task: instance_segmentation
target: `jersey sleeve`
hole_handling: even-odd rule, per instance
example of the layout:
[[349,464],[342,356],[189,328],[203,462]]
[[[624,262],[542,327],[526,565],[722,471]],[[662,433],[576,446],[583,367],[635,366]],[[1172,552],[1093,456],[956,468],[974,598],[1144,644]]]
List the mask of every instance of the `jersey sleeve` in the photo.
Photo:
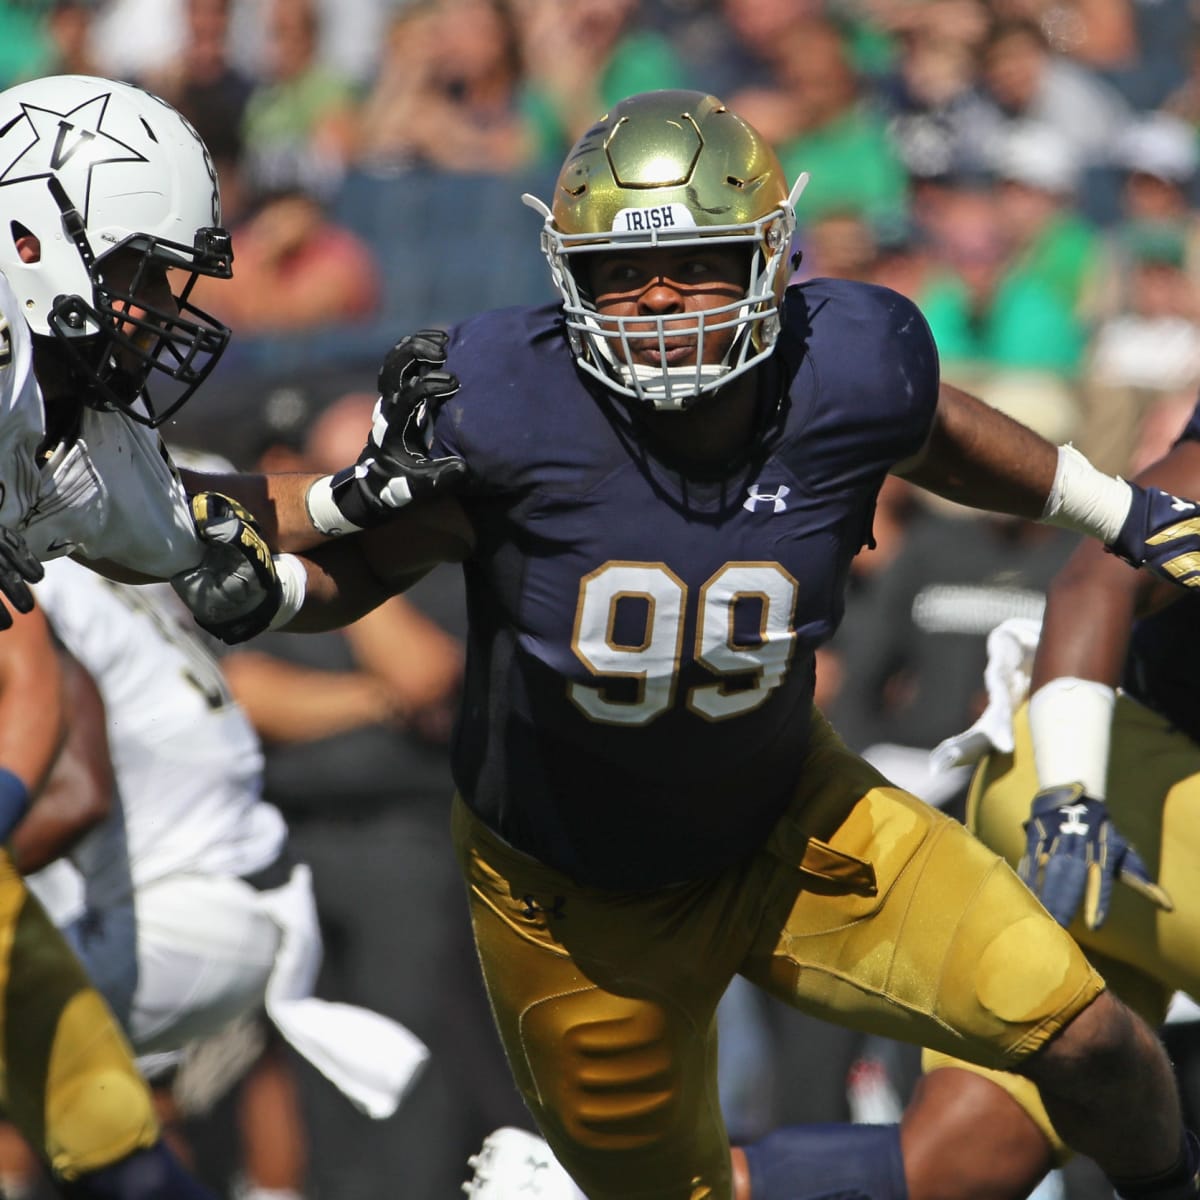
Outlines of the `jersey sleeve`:
[[539,456],[530,454],[530,440],[548,437],[554,417],[553,397],[569,384],[562,372],[570,372],[569,354],[553,305],[544,308],[493,310],[453,328],[445,367],[460,381],[459,391],[441,406],[434,418],[431,455],[457,455],[465,460],[469,473],[464,495],[483,495],[517,491],[529,484]]
[[820,448],[806,454],[806,468],[828,484],[849,489],[876,483],[897,464],[915,455],[926,442],[936,414],[939,386],[939,363],[935,343],[924,316],[912,301],[891,289],[844,280],[818,280],[788,292],[785,356],[795,365],[789,394],[793,412],[789,423],[803,453],[806,445]]

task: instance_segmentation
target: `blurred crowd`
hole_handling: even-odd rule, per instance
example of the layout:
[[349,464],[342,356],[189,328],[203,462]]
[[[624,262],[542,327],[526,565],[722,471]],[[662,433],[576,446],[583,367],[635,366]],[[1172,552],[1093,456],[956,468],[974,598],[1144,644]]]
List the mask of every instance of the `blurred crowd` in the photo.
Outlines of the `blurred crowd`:
[[[611,102],[636,91],[683,85],[717,93],[774,142],[789,178],[812,174],[799,203],[798,280],[827,274],[879,282],[914,298],[932,325],[945,376],[1058,442],[1073,441],[1103,470],[1128,473],[1162,453],[1192,409],[1200,382],[1200,29],[1191,0],[5,0],[0,5],[0,87],[50,72],[96,73],[135,81],[168,99],[196,125],[215,157],[236,259],[232,282],[204,280],[194,299],[234,327],[234,344],[203,393],[165,431],[177,445],[223,455],[242,467],[326,469],[355,457],[378,361],[397,335],[493,306],[554,298],[524,190],[547,197],[565,150]],[[285,1111],[268,1072],[242,1097],[241,1132],[266,1196],[382,1200],[446,1198],[470,1146],[498,1123],[528,1124],[506,1078],[479,988],[446,830],[448,726],[461,666],[462,607],[456,578],[433,575],[414,596],[356,628],[315,638],[273,635],[228,658],[230,678],[267,744],[269,797],[288,814],[301,853],[313,863],[327,941],[326,994],[365,1003],[408,1023],[433,1048],[435,1067],[399,1115],[380,1130],[302,1079],[307,1127],[286,1143],[256,1134],[255,1119],[278,1131]],[[1071,545],[1061,532],[938,504],[892,479],[880,499],[873,552],[860,556],[845,624],[820,661],[819,700],[853,746],[933,804],[956,805],[965,781],[928,775],[928,750],[979,715],[986,632],[1008,615],[1038,616],[1046,584]],[[781,1121],[891,1118],[907,1069],[890,1048],[806,1031],[802,1019],[733,993],[728,1006],[724,1082],[732,1131],[751,1135]]]

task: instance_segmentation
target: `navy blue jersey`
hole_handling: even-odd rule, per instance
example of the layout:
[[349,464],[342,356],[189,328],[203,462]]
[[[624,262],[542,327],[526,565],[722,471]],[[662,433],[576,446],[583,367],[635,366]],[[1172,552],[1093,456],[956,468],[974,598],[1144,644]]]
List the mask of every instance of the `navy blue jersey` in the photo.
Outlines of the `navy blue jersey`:
[[722,868],[760,845],[782,811],[804,766],[816,650],[841,620],[848,566],[869,536],[877,491],[891,466],[919,451],[931,427],[938,389],[937,354],[925,322],[911,302],[886,288],[822,279],[789,291],[778,349],[758,378],[770,403],[755,448],[718,477],[690,478],[647,450],[636,416],[576,369],[557,307],[491,311],[454,330],[447,364],[462,386],[436,417],[434,452],[462,454],[472,475],[462,500],[477,534],[477,548],[465,566],[470,624],[464,704],[454,751],[456,783],[470,807],[510,844],[588,884],[636,889],[699,877]]
[[[1200,697],[1197,692],[1200,675],[1200,641],[1196,636],[1200,613],[1200,598],[1189,591],[1160,611],[1137,622],[1133,630],[1122,685],[1131,694],[1166,717],[1195,740],[1200,741]],[[1199,402],[1177,441],[1200,441],[1200,406]]]

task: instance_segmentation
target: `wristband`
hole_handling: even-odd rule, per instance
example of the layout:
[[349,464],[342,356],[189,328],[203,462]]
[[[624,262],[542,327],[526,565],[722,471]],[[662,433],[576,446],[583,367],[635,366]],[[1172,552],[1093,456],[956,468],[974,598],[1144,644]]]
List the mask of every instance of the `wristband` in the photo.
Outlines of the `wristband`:
[[287,624],[300,610],[305,599],[307,583],[307,572],[301,560],[292,554],[273,555],[276,574],[280,587],[280,603],[266,630],[273,631]]
[[0,767],[0,841],[6,840],[24,815],[29,805],[29,791],[22,779],[9,769]]
[[306,508],[310,519],[315,529],[327,536],[334,537],[360,531],[361,527],[348,520],[334,501],[332,491],[334,477],[329,474],[318,479],[309,487],[305,498]]
[[1098,538],[1105,546],[1114,541],[1120,532],[1132,505],[1133,493],[1128,482],[1098,470],[1070,444],[1058,446],[1058,462],[1055,477],[1041,517],[1041,522]]
[[1052,680],[1036,691],[1029,701],[1029,721],[1039,788],[1079,783],[1090,798],[1105,800],[1112,718],[1116,699],[1114,689],[1098,682],[1071,677],[1061,677]]

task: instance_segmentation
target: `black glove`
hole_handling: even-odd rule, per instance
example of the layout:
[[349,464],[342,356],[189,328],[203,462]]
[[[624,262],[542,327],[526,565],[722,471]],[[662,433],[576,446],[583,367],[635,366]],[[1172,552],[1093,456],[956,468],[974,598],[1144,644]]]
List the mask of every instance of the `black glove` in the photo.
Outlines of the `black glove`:
[[1166,891],[1154,882],[1140,856],[1111,821],[1106,804],[1086,795],[1079,783],[1041,789],[1033,799],[1029,821],[1025,821],[1026,849],[1017,869],[1020,876],[1060,925],[1069,926],[1082,905],[1087,928],[1098,929],[1108,916],[1114,882],[1119,879],[1167,912],[1174,907]]
[[251,513],[233,499],[216,492],[200,492],[191,498],[192,514],[199,537],[205,544],[204,556],[197,565],[173,576],[170,582],[202,628],[230,645],[242,642],[265,630],[279,607],[281,591],[272,555]]
[[1134,495],[1130,511],[1118,535],[1107,548],[1135,567],[1145,567],[1158,576],[1185,587],[1200,587],[1200,507],[1194,502],[1176,497],[1157,488],[1130,484]]
[[[17,612],[29,613],[34,608],[34,598],[28,584],[38,582],[43,578],[44,568],[38,559],[32,554],[21,535],[5,526],[0,526],[0,593]],[[0,630],[9,629],[13,623],[12,617],[4,605],[0,603]]]
[[[365,528],[385,522],[410,501],[450,491],[466,475],[466,464],[460,457],[428,458],[432,419],[438,405],[457,392],[459,384],[454,375],[443,371],[449,336],[441,330],[423,330],[400,339],[386,355],[378,376],[379,397],[368,441],[356,463],[333,475],[330,485],[332,503],[341,517],[353,527]],[[336,521],[327,520],[309,503],[315,526],[327,533],[342,532]]]

